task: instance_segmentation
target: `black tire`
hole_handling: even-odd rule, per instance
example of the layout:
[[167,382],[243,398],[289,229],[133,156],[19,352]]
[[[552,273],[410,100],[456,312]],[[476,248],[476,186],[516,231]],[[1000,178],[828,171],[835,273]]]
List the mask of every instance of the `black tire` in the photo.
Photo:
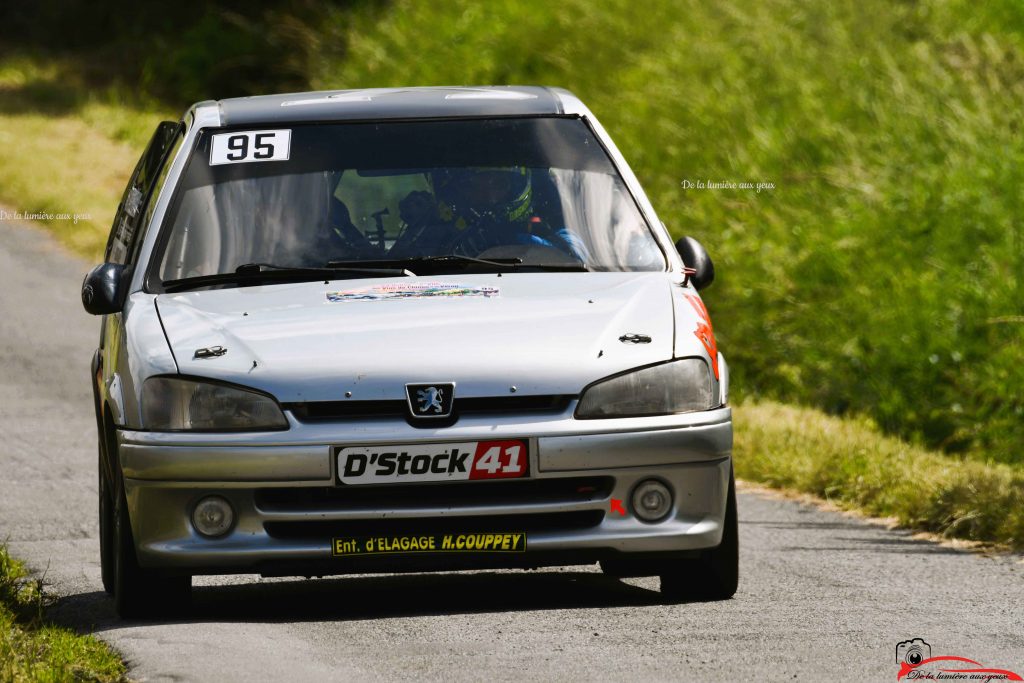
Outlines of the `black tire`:
[[191,595],[191,576],[163,577],[139,566],[129,519],[126,499],[122,490],[118,496],[114,517],[114,554],[115,564],[114,589],[115,609],[121,618],[156,618],[177,615],[188,607]]
[[734,477],[731,470],[722,540],[719,546],[702,551],[698,558],[672,561],[660,576],[661,592],[664,599],[671,602],[688,601],[708,601],[731,599],[737,590],[739,557],[738,548],[738,521]]
[[114,513],[110,488],[103,470],[102,454],[100,455],[98,469],[98,506],[100,557],[102,584],[106,594],[114,595],[115,583],[115,562],[113,536],[114,532]]

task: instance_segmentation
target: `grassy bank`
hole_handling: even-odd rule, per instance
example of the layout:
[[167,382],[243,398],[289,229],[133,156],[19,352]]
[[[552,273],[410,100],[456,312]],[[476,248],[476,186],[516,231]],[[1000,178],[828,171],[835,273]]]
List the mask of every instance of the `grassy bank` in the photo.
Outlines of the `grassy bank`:
[[23,566],[10,557],[5,547],[0,546],[0,681],[16,683],[26,682],[85,681],[107,682],[125,680],[126,667],[116,654],[94,637],[80,635],[70,630],[47,623],[45,616],[45,598],[39,581],[29,577]]
[[769,402],[741,405],[736,411],[735,469],[738,477],[776,487],[814,494],[848,509],[856,509],[878,517],[896,517],[903,526],[946,536],[1006,545],[1019,550],[1024,549],[1024,472],[1018,467],[959,459],[923,449],[885,435],[867,419],[839,419],[811,410]]

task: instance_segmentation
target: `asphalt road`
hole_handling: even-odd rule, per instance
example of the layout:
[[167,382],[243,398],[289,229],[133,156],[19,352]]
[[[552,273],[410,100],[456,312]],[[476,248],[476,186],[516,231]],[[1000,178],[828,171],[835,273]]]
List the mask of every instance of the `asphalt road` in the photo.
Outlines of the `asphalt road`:
[[57,619],[96,633],[126,656],[134,679],[190,681],[367,680],[795,680],[895,680],[895,643],[919,636],[931,644],[934,655],[959,655],[1024,674],[1024,564],[1019,557],[981,557],[787,501],[745,493],[740,499],[741,585],[736,598],[722,603],[660,605],[656,579],[617,581],[604,578],[595,567],[536,572],[489,572],[303,580],[262,580],[253,576],[197,580],[194,611],[187,620],[164,623],[119,622],[100,586],[96,517],[95,442],[88,369],[99,325],[79,308],[79,285],[88,264],[64,254],[44,233],[0,221],[0,539],[6,538],[13,553],[44,574],[58,596]]

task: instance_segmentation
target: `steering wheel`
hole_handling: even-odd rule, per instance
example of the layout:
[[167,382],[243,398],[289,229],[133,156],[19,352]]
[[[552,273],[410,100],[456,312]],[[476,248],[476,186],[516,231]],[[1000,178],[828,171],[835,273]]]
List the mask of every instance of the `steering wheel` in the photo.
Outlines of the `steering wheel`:
[[447,244],[446,250],[453,254],[468,256],[475,256],[485,250],[497,246],[493,235],[488,235],[482,226],[474,225],[463,230]]

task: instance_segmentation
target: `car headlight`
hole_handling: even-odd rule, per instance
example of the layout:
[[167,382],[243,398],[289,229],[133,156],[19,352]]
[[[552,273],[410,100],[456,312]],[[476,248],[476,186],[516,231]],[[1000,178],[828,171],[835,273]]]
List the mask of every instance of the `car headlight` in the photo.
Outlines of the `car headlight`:
[[584,391],[576,411],[576,418],[596,418],[651,416],[705,410],[712,408],[713,394],[710,373],[707,363],[699,358],[687,358],[640,369],[597,382]]
[[288,422],[274,399],[262,393],[224,384],[171,377],[152,377],[145,382],[142,394],[142,409],[144,428],[158,431],[190,431],[280,430],[288,428]]

